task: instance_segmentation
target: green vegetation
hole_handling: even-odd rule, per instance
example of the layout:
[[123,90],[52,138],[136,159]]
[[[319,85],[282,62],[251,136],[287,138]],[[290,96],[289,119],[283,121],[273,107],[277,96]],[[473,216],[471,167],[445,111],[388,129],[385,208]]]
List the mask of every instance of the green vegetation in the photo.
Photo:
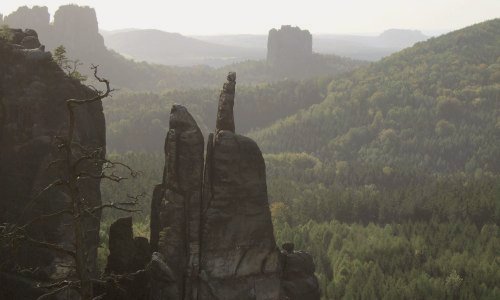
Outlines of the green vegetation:
[[67,58],[67,54],[66,49],[63,45],[59,45],[54,51],[53,55],[53,59],[63,71],[65,71],[69,77],[73,78],[82,82],[87,80],[87,76],[84,75],[78,71],[78,67],[84,65],[78,60],[71,60]]
[[269,188],[277,238],[281,241],[291,240],[314,255],[325,299],[411,299],[497,299],[500,294],[500,239],[500,125],[500,18],[443,36],[415,46],[330,83],[328,95],[324,101],[252,134],[267,155]]
[[[341,78],[335,78],[328,84],[324,81],[285,82],[272,85],[238,88],[236,107],[248,105],[247,123],[237,126],[239,132],[250,130],[266,155],[268,187],[276,236],[279,242],[293,241],[298,249],[310,251],[315,259],[324,299],[498,299],[500,295],[500,138],[500,19],[495,19],[424,42]],[[132,131],[140,121],[145,124],[141,130],[144,136],[163,136],[155,145],[141,150],[161,149],[170,105],[174,101],[186,104],[205,132],[214,120],[217,91],[206,89],[162,94],[132,94],[120,96],[123,106],[107,108],[109,138],[117,141],[113,149],[130,150],[138,133]],[[142,187],[152,191],[152,185],[161,179],[162,155],[127,153],[124,161],[136,159],[144,172]],[[123,192],[104,188],[104,198],[123,197]],[[137,98],[147,99],[144,106],[137,106]],[[153,141],[144,140],[143,144],[153,145]],[[290,99],[298,102],[291,106]]]
[[[123,92],[118,94],[104,103],[108,131],[107,136],[108,149],[121,152],[132,150],[139,151],[159,152],[163,150],[163,145],[167,130],[171,106],[175,103],[185,105],[193,115],[204,134],[212,130],[215,124],[217,106],[220,89],[205,88],[203,89],[175,90],[160,94],[152,93],[139,93]],[[331,77],[322,77],[313,80],[299,81],[288,80],[271,84],[263,84],[252,86],[237,86],[237,93],[238,100],[235,105],[236,125],[237,131],[244,134],[253,129],[262,128],[271,124],[277,120],[322,101],[326,95],[328,83],[331,81]]]
[[500,295],[500,274],[498,262],[500,247],[499,226],[492,224],[479,227],[467,222],[443,223],[432,222],[426,223],[418,222],[387,225],[383,226],[371,224],[366,226],[358,224],[350,225],[336,221],[317,223],[312,221],[292,228],[285,223],[275,222],[275,229],[280,241],[293,241],[298,248],[308,251],[315,257],[316,268],[324,299],[492,299],[498,299]]
[[11,41],[12,39],[12,33],[7,25],[1,25],[0,30],[0,39],[2,39],[6,41]]

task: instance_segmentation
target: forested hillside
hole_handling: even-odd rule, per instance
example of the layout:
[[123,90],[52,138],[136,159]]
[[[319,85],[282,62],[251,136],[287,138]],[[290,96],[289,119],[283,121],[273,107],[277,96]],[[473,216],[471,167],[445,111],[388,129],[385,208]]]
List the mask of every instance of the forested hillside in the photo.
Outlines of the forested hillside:
[[[252,135],[266,154],[268,186],[276,235],[280,242],[291,241],[314,255],[324,299],[498,299],[500,295],[500,158],[500,18],[423,42],[369,66],[332,80],[311,80],[299,83],[290,82],[237,89],[236,114],[240,113],[237,132],[254,129]],[[108,115],[109,139],[122,142],[136,135],[129,124],[142,124],[143,144],[161,148],[163,141],[147,141],[147,135],[163,135],[169,104],[175,101],[186,104],[201,126],[211,128],[210,120],[215,112],[208,109],[217,99],[217,91],[208,89],[157,95],[119,95]],[[161,177],[162,155],[129,152],[112,154],[142,171],[141,184],[133,184],[119,190],[105,184],[102,197],[121,199],[137,187],[151,186]],[[145,117],[133,116],[138,98],[147,99],[138,110],[144,112]],[[125,150],[141,141],[129,141],[128,145],[116,142],[114,149]],[[146,200],[142,216],[147,216],[148,205]],[[289,114],[265,129],[259,129]],[[152,150],[145,147],[132,150]]]
[[500,297],[500,262],[497,257],[500,251],[500,32],[500,18],[421,43],[330,83],[326,100],[253,134],[267,155],[268,178],[277,235],[282,241],[290,240],[315,254],[325,299],[381,298],[394,299],[416,298],[493,299]]

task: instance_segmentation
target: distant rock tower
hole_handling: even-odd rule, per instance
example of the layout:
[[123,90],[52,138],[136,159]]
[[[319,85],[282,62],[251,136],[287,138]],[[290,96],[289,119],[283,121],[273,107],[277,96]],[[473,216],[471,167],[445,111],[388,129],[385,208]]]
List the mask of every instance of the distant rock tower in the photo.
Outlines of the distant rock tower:
[[47,7],[35,6],[31,8],[24,6],[19,8],[14,12],[4,17],[3,22],[7,25],[12,28],[33,29],[37,31],[39,39],[46,46],[48,50],[52,50],[60,45],[64,45],[71,57],[80,59],[84,61],[91,61],[95,62],[95,56],[106,51],[103,38],[98,31],[98,23],[96,13],[94,9],[87,6],[79,6],[71,4],[62,6],[55,12],[53,23],[50,23],[50,15]]
[[299,70],[303,66],[308,64],[311,60],[313,55],[312,48],[312,36],[308,30],[302,30],[298,27],[293,27],[289,25],[282,25],[280,30],[274,29],[269,30],[267,52],[267,63],[278,70],[289,71]]

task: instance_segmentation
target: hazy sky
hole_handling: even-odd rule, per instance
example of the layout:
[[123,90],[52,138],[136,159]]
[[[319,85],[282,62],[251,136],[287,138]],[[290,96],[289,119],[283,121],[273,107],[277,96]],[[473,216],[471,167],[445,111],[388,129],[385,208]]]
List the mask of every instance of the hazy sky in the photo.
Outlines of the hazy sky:
[[397,28],[420,29],[427,32],[437,30],[455,29],[500,16],[500,0],[174,0],[143,0],[137,1],[117,0],[70,0],[32,1],[0,0],[0,13],[6,15],[23,5],[31,6],[36,5],[48,6],[52,16],[59,5],[70,3],[90,6],[96,8],[100,29],[143,28],[153,28],[186,34],[258,33],[266,34],[270,28],[286,24],[297,25],[314,33],[376,33],[389,28]]

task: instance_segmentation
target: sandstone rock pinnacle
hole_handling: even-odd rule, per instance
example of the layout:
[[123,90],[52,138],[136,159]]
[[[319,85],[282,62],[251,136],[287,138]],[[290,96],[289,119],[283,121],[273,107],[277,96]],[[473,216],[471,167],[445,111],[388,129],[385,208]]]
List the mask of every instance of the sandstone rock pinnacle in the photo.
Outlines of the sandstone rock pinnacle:
[[[293,245],[287,246],[287,250],[282,254],[276,245],[268,200],[265,163],[259,147],[252,139],[235,133],[233,112],[236,77],[235,72],[229,72],[220,95],[215,133],[209,134],[205,158],[203,159],[203,137],[195,121],[183,106],[173,105],[170,117],[170,127],[165,144],[165,166],[163,183],[155,187],[151,210],[151,249],[160,253],[176,284],[175,291],[169,288],[175,299],[191,300],[246,299],[269,300],[294,299],[319,299],[319,289],[314,276],[314,267],[311,257],[293,250]],[[160,288],[152,286],[153,299],[170,299]],[[308,258],[306,264],[294,263],[302,258]],[[295,277],[297,270],[301,272],[299,277]],[[290,267],[284,267],[284,263],[290,263]],[[299,298],[305,295],[310,298]]]
[[229,72],[226,83],[224,83],[223,88],[220,95],[218,106],[218,110],[216,124],[216,132],[223,130],[227,130],[234,133],[235,131],[234,115],[233,111],[235,94],[236,76],[236,72]]

